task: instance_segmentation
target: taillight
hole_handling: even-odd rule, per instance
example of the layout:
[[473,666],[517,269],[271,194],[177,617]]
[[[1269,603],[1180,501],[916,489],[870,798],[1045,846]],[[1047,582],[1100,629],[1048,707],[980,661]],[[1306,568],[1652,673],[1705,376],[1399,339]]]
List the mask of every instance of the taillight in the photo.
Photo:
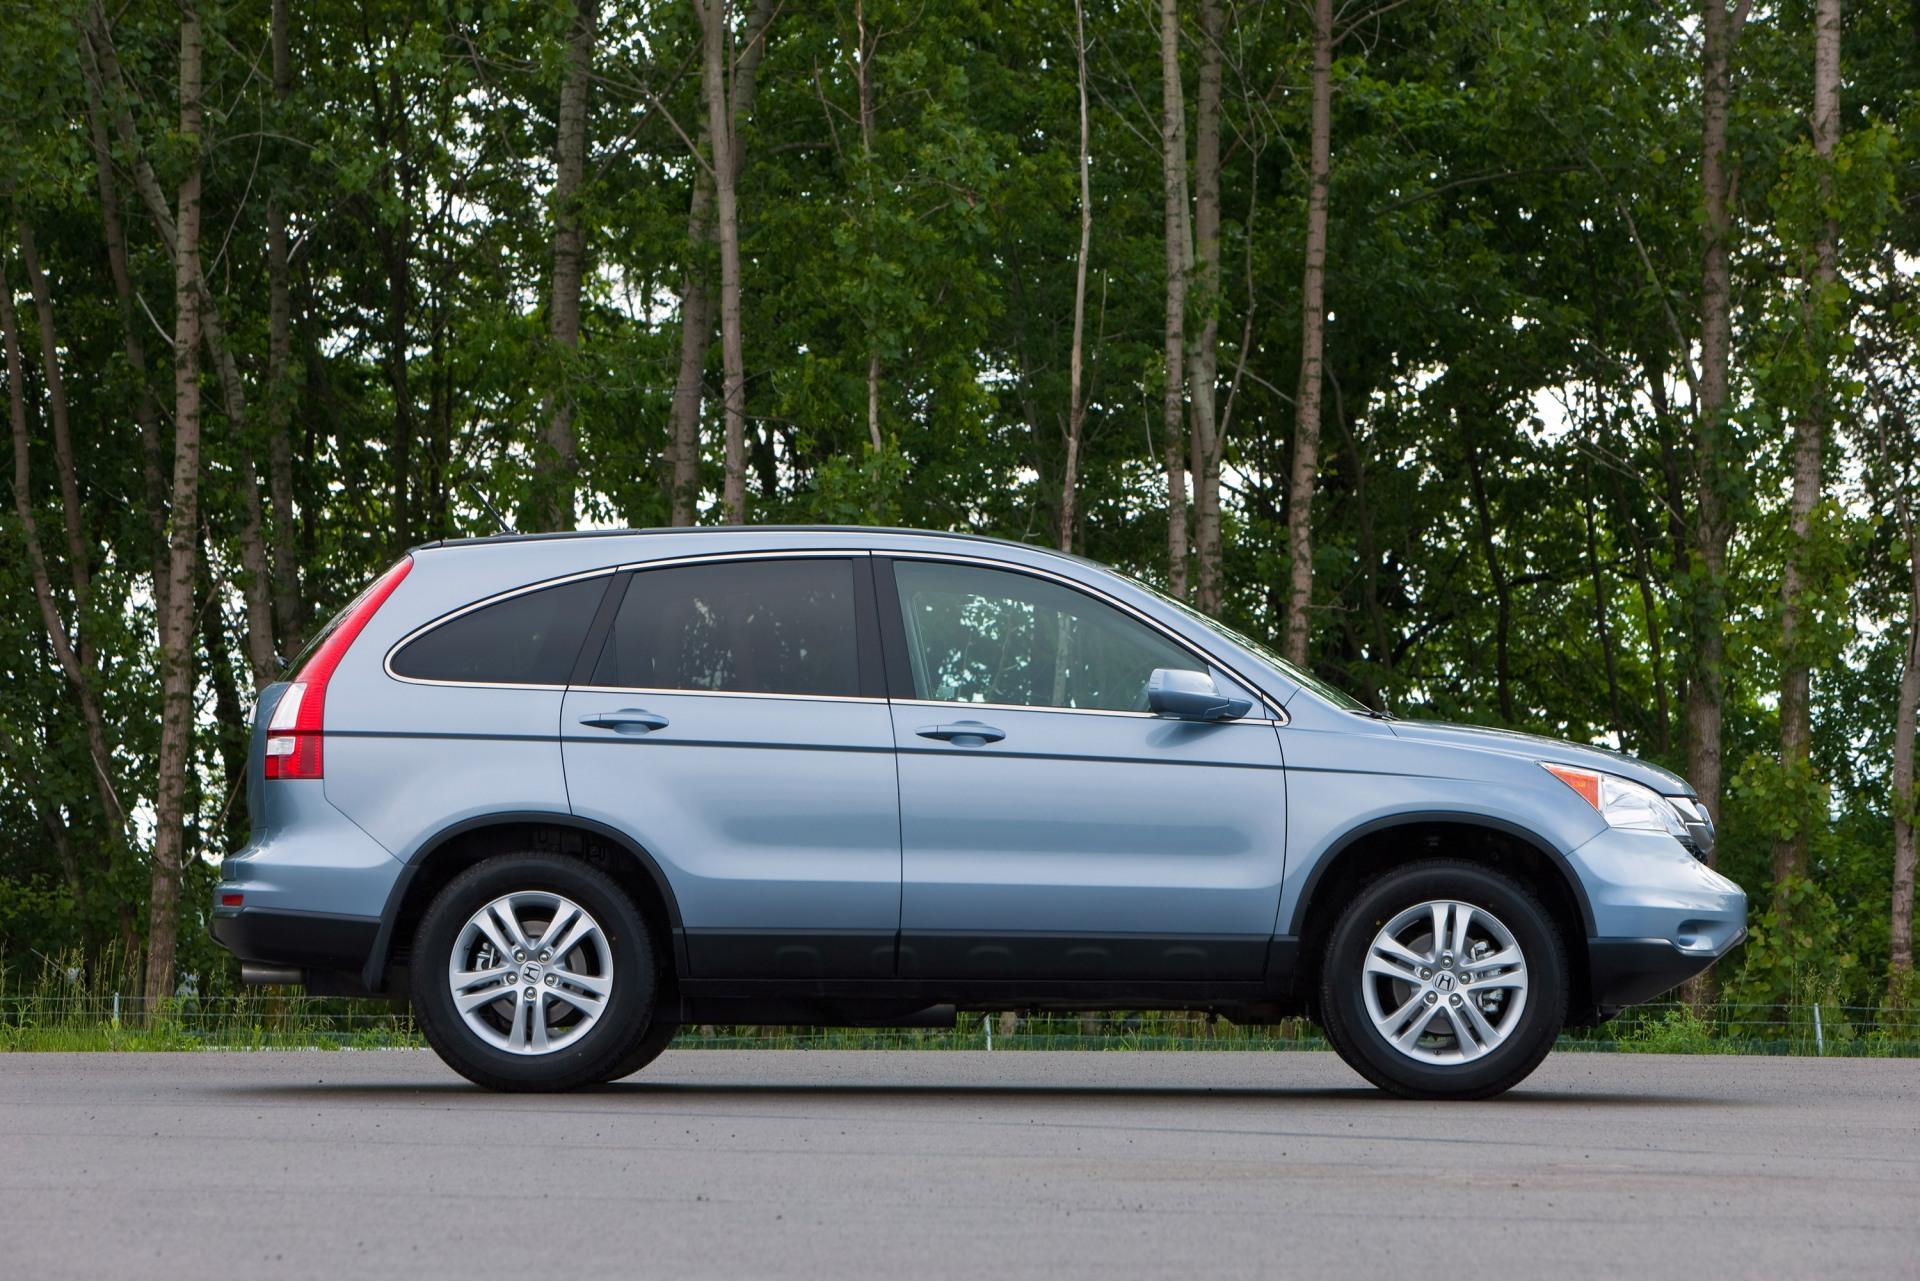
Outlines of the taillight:
[[411,569],[411,557],[403,557],[350,604],[292,679],[277,704],[269,723],[264,758],[264,776],[268,779],[317,779],[323,777],[325,703],[328,682],[362,629]]

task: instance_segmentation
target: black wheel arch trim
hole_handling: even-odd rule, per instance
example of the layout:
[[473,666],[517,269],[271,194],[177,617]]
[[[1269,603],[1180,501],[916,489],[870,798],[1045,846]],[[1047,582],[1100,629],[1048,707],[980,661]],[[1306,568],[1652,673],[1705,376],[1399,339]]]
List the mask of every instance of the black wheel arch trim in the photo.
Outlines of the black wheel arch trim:
[[676,964],[684,970],[684,932],[680,911],[670,882],[652,854],[616,827],[566,812],[547,810],[512,810],[474,816],[451,824],[419,843],[402,861],[403,867],[389,891],[362,977],[369,991],[379,991],[387,976],[400,909],[419,869],[450,842],[472,833],[492,828],[537,825],[571,829],[600,838],[631,855],[654,886],[666,912]]
[[[1518,824],[1469,811],[1451,810],[1416,810],[1377,817],[1347,830],[1327,847],[1307,877],[1295,905],[1292,919],[1276,932],[1277,937],[1301,938],[1306,934],[1312,902],[1324,876],[1358,841],[1384,830],[1433,824],[1493,829],[1524,842],[1555,866],[1573,899],[1585,937],[1596,935],[1591,904],[1584,886],[1565,852],[1536,832]],[[1570,948],[1581,940],[1568,940]]]

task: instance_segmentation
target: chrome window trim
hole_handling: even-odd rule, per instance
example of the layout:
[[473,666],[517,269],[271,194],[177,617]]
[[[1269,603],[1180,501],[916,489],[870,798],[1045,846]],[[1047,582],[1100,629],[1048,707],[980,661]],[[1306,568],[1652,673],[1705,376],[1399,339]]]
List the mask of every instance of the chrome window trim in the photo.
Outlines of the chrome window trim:
[[666,697],[742,698],[813,702],[825,701],[883,705],[890,701],[884,698],[860,695],[847,695],[682,688],[597,685],[572,685],[565,687],[568,693],[584,693],[652,695]]
[[1064,714],[1157,720],[1171,724],[1182,723],[1276,725],[1283,723],[1272,719],[1252,716],[1214,722],[1187,722],[1148,711],[1067,707],[912,699],[892,699],[893,706],[952,709],[956,708],[1023,713]]
[[797,550],[760,550],[715,552],[623,563],[564,575],[503,591],[442,614],[413,629],[391,645],[383,658],[382,669],[391,680],[414,685],[493,690],[626,692],[818,699],[858,702],[886,702],[869,696],[814,694],[798,695],[750,693],[742,691],[680,690],[485,681],[462,681],[412,677],[397,673],[391,665],[396,654],[412,641],[471,612],[522,595],[584,579],[706,562],[772,559],[853,559],[874,554],[868,549],[824,548]]
[[[1269,723],[1278,726],[1289,723],[1284,708],[1271,699],[1257,684],[1245,678],[1239,671],[1131,604],[1068,575],[1015,562],[965,554],[915,551],[883,551],[875,553],[896,561],[929,561],[973,564],[1053,581],[1121,611],[1193,656],[1229,675],[1272,714],[1267,717],[1248,717],[1214,723]],[[1149,711],[1067,708],[1038,705],[1008,705],[913,699],[893,702],[945,707],[993,707],[1019,711],[1069,712],[1161,718]]]

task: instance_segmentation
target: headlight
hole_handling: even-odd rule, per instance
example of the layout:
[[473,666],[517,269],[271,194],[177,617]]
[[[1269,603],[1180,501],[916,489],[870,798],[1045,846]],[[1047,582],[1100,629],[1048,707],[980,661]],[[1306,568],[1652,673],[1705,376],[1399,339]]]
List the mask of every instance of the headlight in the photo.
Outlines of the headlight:
[[1681,815],[1665,797],[1648,787],[1614,775],[1541,761],[1545,769],[1570,787],[1597,810],[1610,826],[1617,828],[1665,833],[1685,842],[1688,837],[1688,829]]

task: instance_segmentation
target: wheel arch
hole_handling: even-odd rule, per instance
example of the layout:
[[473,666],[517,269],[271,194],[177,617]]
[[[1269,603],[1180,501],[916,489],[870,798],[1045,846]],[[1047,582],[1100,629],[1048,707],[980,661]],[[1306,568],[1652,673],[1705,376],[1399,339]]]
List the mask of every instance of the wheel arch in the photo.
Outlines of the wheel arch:
[[434,895],[463,870],[493,855],[536,850],[561,853],[602,868],[631,895],[653,933],[667,977],[684,972],[682,919],[670,884],[656,859],[643,847],[613,827],[573,815],[543,811],[514,811],[477,816],[450,825],[422,842],[407,859],[389,894],[363,979],[368,991],[385,991],[392,971],[408,964],[413,932]]
[[1341,910],[1364,885],[1398,867],[1436,857],[1456,858],[1506,873],[1534,889],[1563,935],[1569,963],[1570,1026],[1577,1023],[1591,1004],[1591,982],[1587,944],[1594,932],[1592,907],[1585,890],[1564,852],[1534,831],[1504,820],[1458,811],[1420,811],[1383,816],[1354,827],[1331,843],[1309,874],[1282,935],[1298,940],[1296,991],[1314,992],[1325,945]]

